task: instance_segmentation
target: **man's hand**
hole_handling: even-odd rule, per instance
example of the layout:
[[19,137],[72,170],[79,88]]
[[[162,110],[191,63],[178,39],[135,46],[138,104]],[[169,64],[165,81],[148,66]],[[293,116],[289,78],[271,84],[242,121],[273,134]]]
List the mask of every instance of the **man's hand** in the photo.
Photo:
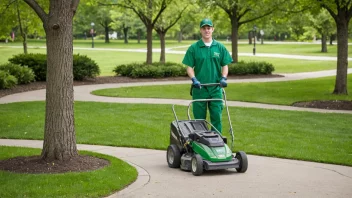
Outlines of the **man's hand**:
[[220,80],[220,86],[223,87],[227,87],[227,80],[226,82],[227,78],[226,77],[222,77]]
[[191,79],[193,83],[192,82],[193,87],[197,88],[201,88],[201,83],[195,78],[197,77],[194,77]]

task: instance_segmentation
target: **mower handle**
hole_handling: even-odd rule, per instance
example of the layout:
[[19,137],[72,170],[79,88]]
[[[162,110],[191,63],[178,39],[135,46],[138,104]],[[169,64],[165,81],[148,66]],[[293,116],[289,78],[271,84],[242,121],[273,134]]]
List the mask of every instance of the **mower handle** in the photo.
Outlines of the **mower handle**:
[[[207,102],[216,101],[220,101],[224,102],[225,105],[228,118],[228,120],[230,127],[229,131],[231,135],[232,139],[231,147],[233,148],[234,144],[234,138],[233,129],[230,116],[229,109],[227,104],[227,100],[226,93],[223,87],[220,86],[220,83],[211,83],[207,84],[201,84],[202,87],[202,85],[209,86],[219,86],[221,87],[224,98],[225,99],[198,99],[190,101],[189,106],[188,104],[187,115],[189,120],[191,120],[190,113],[190,107],[192,103],[197,102]],[[175,112],[174,110],[174,113],[177,120],[177,118]]]
[[219,86],[222,88],[223,88],[220,83],[207,83],[205,84],[200,84],[200,88],[204,87],[208,87]]

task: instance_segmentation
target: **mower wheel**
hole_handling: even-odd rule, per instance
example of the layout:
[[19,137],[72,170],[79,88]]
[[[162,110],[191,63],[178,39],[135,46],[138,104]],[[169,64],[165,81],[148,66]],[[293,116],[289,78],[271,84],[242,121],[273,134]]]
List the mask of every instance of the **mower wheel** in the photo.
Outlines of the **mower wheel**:
[[191,162],[191,170],[193,175],[198,176],[202,174],[203,172],[203,161],[202,157],[198,154],[196,154],[192,157]]
[[181,154],[179,149],[177,145],[173,144],[170,144],[167,150],[167,162],[169,167],[172,168],[178,168],[180,167],[181,159]]
[[238,159],[240,163],[239,168],[236,168],[237,172],[243,173],[247,171],[248,165],[248,160],[245,152],[241,151],[239,151],[238,153],[237,151],[235,158],[237,158]]

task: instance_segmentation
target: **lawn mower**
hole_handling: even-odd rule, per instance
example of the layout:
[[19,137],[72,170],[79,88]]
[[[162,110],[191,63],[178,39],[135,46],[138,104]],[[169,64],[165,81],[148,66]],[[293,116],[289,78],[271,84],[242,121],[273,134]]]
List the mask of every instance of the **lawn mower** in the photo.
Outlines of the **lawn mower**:
[[[225,90],[222,87],[223,99],[201,99],[193,100],[189,103],[187,111],[188,120],[178,120],[175,109],[175,105],[171,106],[176,120],[171,122],[170,137],[170,144],[167,149],[167,163],[170,168],[180,168],[186,171],[191,171],[193,175],[198,176],[202,174],[204,170],[216,170],[234,168],[239,172],[242,173],[246,172],[248,165],[247,157],[245,152],[241,151],[238,152],[234,155],[227,143],[227,138],[221,135],[221,134],[211,123],[204,119],[191,119],[190,114],[190,107],[193,102],[201,102],[222,101],[226,108],[228,119],[230,126],[229,132],[230,132],[232,139],[231,149],[233,146],[234,138],[232,125],[231,123],[229,111],[227,103]],[[209,84],[201,84],[201,87],[210,86],[220,86],[219,82]]]

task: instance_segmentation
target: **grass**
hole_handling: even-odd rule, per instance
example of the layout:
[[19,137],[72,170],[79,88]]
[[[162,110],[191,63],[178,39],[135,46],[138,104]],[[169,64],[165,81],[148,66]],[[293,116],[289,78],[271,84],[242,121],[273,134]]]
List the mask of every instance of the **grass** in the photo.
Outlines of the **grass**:
[[[132,41],[128,44],[124,44],[121,40],[111,42],[110,44],[106,44],[101,40],[95,41],[95,50],[91,50],[91,41],[87,40],[74,40],[74,47],[79,48],[87,48],[85,49],[74,49],[74,53],[84,54],[96,61],[100,67],[101,71],[101,76],[111,76],[115,75],[112,71],[117,65],[135,62],[144,62],[146,59],[146,53],[136,52],[124,52],[114,51],[114,49],[146,49],[146,41],[144,41],[140,44],[134,43],[137,41]],[[336,69],[336,61],[314,61],[279,58],[271,58],[254,56],[240,56],[239,60],[265,61],[273,64],[275,68],[275,73],[292,73]],[[312,44],[267,44],[264,49],[267,50],[259,53],[269,53],[292,54],[304,55],[325,56],[336,56],[336,46],[329,46],[332,48],[331,52],[324,54],[318,52],[319,48],[316,48],[320,45]],[[16,43],[4,44],[0,44],[0,54],[3,54],[0,58],[0,64],[7,62],[10,57],[15,54],[22,53],[21,43],[17,42]],[[30,40],[28,44],[30,46],[36,46],[36,48],[28,48],[29,53],[46,53],[46,49],[40,48],[45,46],[45,41],[43,40],[36,41]],[[166,53],[166,61],[177,62],[182,62],[184,54],[170,54]],[[195,41],[186,41],[182,43],[178,43],[175,41],[167,41],[167,47],[186,46]],[[251,52],[251,46],[247,44],[239,44],[239,53],[247,52]],[[160,54],[161,53],[153,52],[153,60],[158,62]],[[159,48],[159,41],[154,41],[153,48]],[[99,48],[109,48],[113,50],[99,51]],[[180,50],[185,51],[187,47],[183,48],[177,48],[173,50]],[[12,48],[8,46],[18,46],[18,48]],[[348,67],[352,67],[351,62]],[[230,48],[229,44],[225,45]],[[350,51],[350,52],[352,56],[352,49]]]
[[[324,114],[308,112],[302,112],[230,107],[230,113],[235,134],[235,147],[233,151],[243,150],[251,154],[329,163],[352,166],[352,132],[350,128],[352,117],[348,114]],[[75,102],[75,124],[78,143],[157,149],[165,150],[169,143],[169,129],[171,121],[174,120],[170,105],[122,104],[90,102]],[[0,104],[0,129],[1,127],[0,138],[43,139],[44,114],[45,102],[25,102],[25,103]],[[184,118],[186,107],[182,106],[175,106],[180,120]],[[228,133],[228,124],[226,120],[226,114],[224,111],[224,136],[231,137]]]
[[[137,170],[125,162],[116,158],[109,156],[85,151],[81,151],[80,154],[93,156],[109,160],[111,165],[94,171],[84,172],[78,172],[58,174],[21,174],[4,171],[0,171],[0,188],[4,190],[0,190],[0,197],[64,197],[71,198],[82,197],[104,197],[127,186],[137,178]],[[0,160],[11,158],[18,156],[27,156],[40,155],[41,150],[39,149],[15,147],[9,147],[1,146]]]
[[[291,105],[295,102],[303,101],[322,100],[352,100],[352,95],[336,95],[330,94],[333,92],[335,81],[335,77],[323,77],[323,78],[299,80],[295,81],[276,82],[254,83],[229,83],[229,86],[224,90],[226,91],[228,100],[273,104],[286,105]],[[142,86],[116,88],[97,90],[93,91],[92,94],[104,96],[134,98],[161,98],[184,99],[191,99],[189,92],[190,85],[182,84],[178,85]],[[348,74],[348,84],[352,84],[352,74]],[[348,92],[352,94],[352,87],[349,86]]]
[[[327,46],[328,52],[326,53],[321,53],[321,45],[317,44],[271,44],[273,43],[267,44],[269,43],[265,44],[262,45],[257,43],[256,48],[256,53],[260,53],[281,54],[294,55],[317,56],[325,56],[336,57],[337,55],[337,45],[329,45]],[[248,53],[252,54],[253,50],[253,45],[254,44],[250,45],[247,43],[239,43],[238,46],[238,52],[241,53]],[[231,51],[231,43],[227,42],[223,42],[228,50]],[[349,49],[348,56],[350,57],[352,54],[352,46],[348,45]],[[187,50],[187,46],[186,47],[182,48],[173,49],[179,51],[183,51]]]

